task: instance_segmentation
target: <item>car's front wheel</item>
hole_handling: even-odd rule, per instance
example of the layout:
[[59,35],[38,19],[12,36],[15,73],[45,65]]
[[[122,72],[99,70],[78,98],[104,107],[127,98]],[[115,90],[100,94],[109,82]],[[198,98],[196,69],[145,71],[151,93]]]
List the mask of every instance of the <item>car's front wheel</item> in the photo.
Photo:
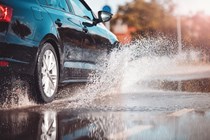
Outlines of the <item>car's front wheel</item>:
[[46,103],[51,102],[54,98],[58,88],[59,72],[58,61],[57,56],[53,47],[50,43],[44,43],[41,47],[41,51],[38,57],[38,58],[35,77],[36,83],[36,88],[38,92],[38,98],[41,102],[45,102]]

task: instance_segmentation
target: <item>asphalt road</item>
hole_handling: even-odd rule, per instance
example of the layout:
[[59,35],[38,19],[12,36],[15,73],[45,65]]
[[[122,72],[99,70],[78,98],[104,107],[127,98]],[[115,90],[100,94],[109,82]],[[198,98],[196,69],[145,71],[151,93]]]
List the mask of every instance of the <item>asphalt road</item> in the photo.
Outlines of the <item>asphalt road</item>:
[[[119,86],[109,92],[103,91],[94,93],[86,90],[87,86],[83,84],[74,84],[60,89],[58,96],[54,102],[44,105],[37,105],[23,96],[17,95],[20,99],[18,103],[13,100],[1,106],[0,115],[0,140],[56,140],[72,140],[74,139],[79,140],[83,139],[86,140],[91,139],[102,140],[106,139],[147,140],[206,140],[210,139],[210,81],[207,77],[208,73],[206,72],[181,75],[178,73],[165,76],[161,76],[157,78],[152,77],[153,80],[140,81],[133,85],[129,89],[121,91]],[[17,89],[16,92],[21,94],[23,90]],[[193,76],[195,78],[188,78]]]

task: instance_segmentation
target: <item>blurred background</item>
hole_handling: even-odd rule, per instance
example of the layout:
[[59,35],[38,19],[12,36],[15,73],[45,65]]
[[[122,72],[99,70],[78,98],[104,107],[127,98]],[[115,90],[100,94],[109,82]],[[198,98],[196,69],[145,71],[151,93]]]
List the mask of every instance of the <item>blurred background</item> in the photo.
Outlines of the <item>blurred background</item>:
[[111,12],[115,15],[111,21],[110,26],[111,31],[116,34],[121,43],[125,44],[130,42],[133,40],[142,38],[162,36],[169,38],[177,42],[177,51],[181,51],[191,48],[189,49],[199,50],[202,54],[202,58],[201,58],[203,62],[209,62],[210,60],[209,54],[210,54],[210,0],[200,0],[202,1],[194,0],[114,0],[100,0],[100,3],[93,0],[85,0],[90,4],[94,11],[98,11],[104,8],[105,5],[110,6]]

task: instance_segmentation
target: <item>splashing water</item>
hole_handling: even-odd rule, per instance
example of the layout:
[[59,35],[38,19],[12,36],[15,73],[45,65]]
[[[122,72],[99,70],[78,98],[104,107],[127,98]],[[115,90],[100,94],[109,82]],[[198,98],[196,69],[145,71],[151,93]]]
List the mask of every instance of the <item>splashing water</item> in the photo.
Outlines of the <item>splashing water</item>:
[[6,81],[6,82],[3,86],[3,91],[1,91],[1,103],[0,108],[4,109],[8,109],[24,107],[28,107],[36,104],[30,99],[29,94],[30,92],[29,87],[30,89],[29,83],[26,82],[19,78],[12,77],[11,79]]
[[[89,80],[90,82],[86,84],[85,88],[77,88],[73,91],[72,90],[60,91],[66,94],[65,92],[72,92],[77,93],[73,96],[72,93],[68,93],[71,97],[63,99],[59,99],[45,106],[50,107],[53,103],[53,107],[57,106],[59,108],[59,104],[63,102],[69,102],[64,108],[69,108],[86,107],[90,105],[94,100],[100,99],[111,94],[127,93],[138,92],[144,88],[141,84],[141,82],[147,80],[151,80],[156,75],[160,75],[174,70],[178,68],[180,64],[192,63],[198,60],[199,52],[193,51],[186,51],[181,54],[177,54],[177,43],[168,39],[164,37],[157,38],[143,38],[126,45],[121,45],[119,49],[114,49],[108,56],[104,56],[98,64],[98,70],[91,74],[90,75]],[[34,105],[34,102],[30,101],[27,92],[27,87],[19,81],[14,84],[12,91],[12,97],[7,98],[11,100],[6,100],[3,106],[16,107],[29,106]],[[182,68],[181,71],[187,70]],[[63,104],[60,105],[63,109]]]
[[[143,89],[140,84],[142,82],[140,81],[151,80],[153,76],[163,74],[172,71],[177,68],[181,64],[185,64],[197,60],[197,56],[198,52],[192,51],[187,51],[181,54],[177,54],[176,50],[177,46],[175,42],[163,37],[157,38],[146,38],[139,40],[137,40],[129,44],[120,46],[120,49],[114,49],[108,56],[103,59],[104,61],[98,63],[99,70],[98,70],[90,75],[89,79],[91,82],[86,85],[85,89],[80,89],[79,93],[75,96],[64,100],[69,100],[69,104],[68,108],[75,107],[79,107],[88,105],[95,100],[100,99],[111,94],[139,92],[139,90]],[[142,88],[132,88],[137,85]],[[186,69],[182,68],[182,72]]]
[[[116,86],[120,91],[123,88],[128,87],[142,79],[144,79],[149,75],[150,75],[156,71],[166,67],[169,63],[166,61],[171,61],[171,56],[174,52],[173,44],[167,40],[163,38],[151,38],[149,39],[145,39],[137,40],[127,45],[121,46],[121,50],[114,50],[109,57],[108,62],[103,65],[102,68],[103,70],[98,72],[94,74],[94,76],[90,78],[93,84],[86,88],[91,89],[100,93],[104,91],[112,92],[116,90]],[[161,63],[160,60],[164,60]]]

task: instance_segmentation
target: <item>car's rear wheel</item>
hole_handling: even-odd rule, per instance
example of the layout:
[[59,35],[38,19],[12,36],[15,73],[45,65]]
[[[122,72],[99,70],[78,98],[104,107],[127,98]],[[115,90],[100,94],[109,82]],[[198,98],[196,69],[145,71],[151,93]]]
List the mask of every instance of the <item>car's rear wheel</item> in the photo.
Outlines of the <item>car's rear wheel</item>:
[[37,66],[36,71],[36,80],[37,84],[36,88],[38,91],[38,97],[39,101],[47,103],[52,101],[54,98],[58,88],[59,73],[58,62],[57,56],[53,47],[50,43],[45,43],[40,47],[42,48],[38,58]]

